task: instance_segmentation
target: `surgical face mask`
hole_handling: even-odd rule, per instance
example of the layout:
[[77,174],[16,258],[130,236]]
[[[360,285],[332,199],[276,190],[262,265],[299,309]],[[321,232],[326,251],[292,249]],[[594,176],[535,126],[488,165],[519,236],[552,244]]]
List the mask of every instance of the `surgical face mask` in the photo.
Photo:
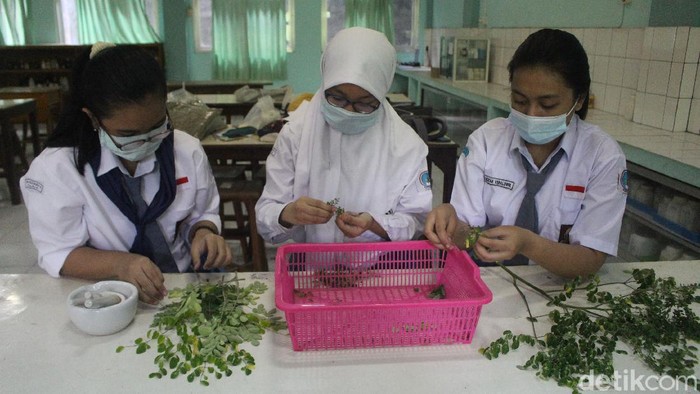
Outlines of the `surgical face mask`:
[[99,136],[101,145],[123,159],[134,162],[139,161],[152,154],[158,149],[161,143],[172,131],[169,120],[167,118],[163,125],[145,134],[126,137],[111,136],[101,126],[99,129]]
[[563,134],[567,129],[566,119],[573,111],[577,103],[577,101],[567,113],[556,116],[530,116],[522,113],[512,108],[508,118],[515,127],[521,137],[526,141],[532,144],[541,145],[552,141]]
[[382,109],[381,107],[374,111],[368,114],[348,111],[342,108],[333,106],[326,99],[322,100],[321,109],[323,117],[330,126],[344,134],[350,135],[359,134],[365,131],[377,122]]

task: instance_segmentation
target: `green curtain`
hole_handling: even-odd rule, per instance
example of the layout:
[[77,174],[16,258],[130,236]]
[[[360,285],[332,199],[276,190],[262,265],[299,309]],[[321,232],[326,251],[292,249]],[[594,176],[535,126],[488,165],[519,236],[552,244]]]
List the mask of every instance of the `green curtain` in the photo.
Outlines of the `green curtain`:
[[160,39],[149,23],[142,0],[76,0],[76,10],[78,17],[79,40],[83,44],[91,44],[98,41],[106,41],[116,43],[144,43],[159,42]]
[[27,5],[25,0],[0,0],[0,45],[26,45],[26,33],[24,21],[26,17]]
[[392,6],[392,0],[345,0],[345,27],[353,27],[357,26],[370,28],[384,33],[391,44],[394,44],[394,32]]
[[285,0],[212,0],[212,36],[213,58],[213,74],[216,79],[239,81],[285,79],[287,67],[285,5]]

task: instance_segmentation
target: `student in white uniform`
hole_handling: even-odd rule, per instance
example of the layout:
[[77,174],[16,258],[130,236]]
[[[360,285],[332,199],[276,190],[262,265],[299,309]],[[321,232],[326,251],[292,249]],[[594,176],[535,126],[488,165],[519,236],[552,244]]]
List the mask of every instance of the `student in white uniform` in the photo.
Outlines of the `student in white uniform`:
[[[562,277],[584,276],[598,271],[608,255],[616,255],[627,190],[626,160],[618,144],[598,127],[584,121],[587,112],[590,77],[587,56],[579,41],[572,35],[561,30],[543,29],[530,35],[518,48],[508,66],[511,85],[511,112],[508,118],[492,119],[471,134],[459,160],[451,203],[439,206],[427,217],[425,236],[440,248],[464,247],[468,226],[479,226],[485,229],[474,248],[477,257],[484,262],[505,261],[515,264],[527,264],[529,260]],[[544,185],[537,192],[537,182]]]
[[68,276],[93,280],[116,279],[130,282],[137,286],[141,301],[156,303],[166,295],[162,273],[217,268],[231,262],[231,250],[219,234],[218,194],[206,156],[198,140],[181,131],[173,130],[166,109],[166,85],[163,71],[153,56],[138,48],[99,43],[77,60],[68,103],[55,130],[49,136],[47,147],[32,163],[28,172],[21,180],[23,196],[28,210],[30,231],[38,251],[39,265],[53,277]]
[[[310,101],[303,104],[291,114],[266,161],[267,180],[263,193],[256,206],[258,230],[265,240],[278,243],[291,239],[297,242],[361,242],[409,240],[421,235],[425,217],[432,207],[432,193],[427,168],[427,147],[417,133],[404,123],[385,98],[392,82],[396,63],[396,51],[382,33],[369,29],[356,27],[342,30],[328,43],[321,60],[322,86]],[[345,212],[334,215],[336,207],[342,207]],[[328,205],[336,199],[336,205]]]

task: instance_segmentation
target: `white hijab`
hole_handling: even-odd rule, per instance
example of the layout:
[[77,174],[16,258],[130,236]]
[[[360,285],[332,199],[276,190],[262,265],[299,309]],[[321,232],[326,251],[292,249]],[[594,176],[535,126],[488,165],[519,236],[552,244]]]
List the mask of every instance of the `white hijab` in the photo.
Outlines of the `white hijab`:
[[[328,43],[321,59],[322,85],[310,102],[304,104],[290,115],[288,127],[301,134],[295,172],[295,180],[293,189],[294,199],[305,196],[327,201],[339,198],[338,205],[348,211],[359,212],[368,212],[376,218],[393,210],[396,206],[403,189],[414,180],[416,168],[426,157],[427,147],[417,134],[402,120],[385,98],[393,79],[396,63],[396,54],[394,48],[382,33],[366,28],[355,27],[342,30]],[[325,100],[324,90],[345,83],[354,84],[366,90],[381,102],[379,118],[375,124],[365,131],[356,135],[346,135],[332,128],[325,122],[321,110],[321,100]],[[332,220],[323,225],[306,226],[305,242],[344,242],[343,235]]]

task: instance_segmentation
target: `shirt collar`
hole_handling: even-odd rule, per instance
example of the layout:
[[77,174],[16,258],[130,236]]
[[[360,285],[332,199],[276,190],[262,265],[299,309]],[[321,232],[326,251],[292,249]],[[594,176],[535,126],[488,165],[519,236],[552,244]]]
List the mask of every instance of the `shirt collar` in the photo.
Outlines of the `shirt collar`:
[[[97,175],[100,176],[110,171],[116,167],[123,173],[128,175],[129,174],[127,170],[115,154],[105,147],[101,146],[101,151],[100,164]],[[139,177],[152,172],[155,170],[156,160],[155,153],[154,153],[141,160],[138,164],[134,177]]]

